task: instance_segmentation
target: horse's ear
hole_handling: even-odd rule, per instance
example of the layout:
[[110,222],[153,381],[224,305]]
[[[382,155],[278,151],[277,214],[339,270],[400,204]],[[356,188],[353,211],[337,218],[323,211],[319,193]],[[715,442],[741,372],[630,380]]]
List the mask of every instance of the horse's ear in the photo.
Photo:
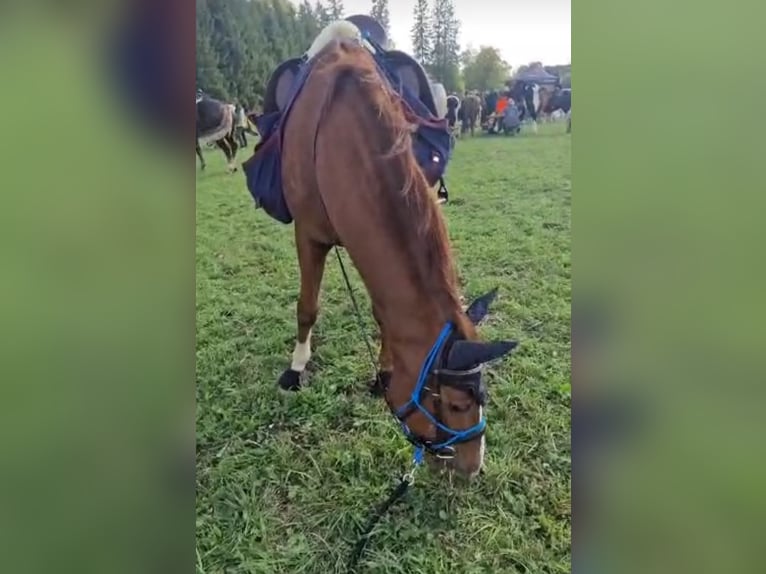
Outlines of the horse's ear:
[[469,369],[479,365],[504,356],[517,346],[517,341],[497,341],[489,343],[463,340],[458,340],[453,344],[448,356],[446,368],[452,370],[460,371]]
[[472,302],[466,311],[467,315],[473,324],[476,325],[487,315],[489,306],[497,296],[498,289],[497,287]]

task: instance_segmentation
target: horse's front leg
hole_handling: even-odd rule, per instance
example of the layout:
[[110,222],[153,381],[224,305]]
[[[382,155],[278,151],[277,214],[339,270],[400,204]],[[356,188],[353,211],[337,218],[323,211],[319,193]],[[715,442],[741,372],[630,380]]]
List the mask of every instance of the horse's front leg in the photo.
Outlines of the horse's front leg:
[[297,340],[292,356],[291,366],[280,377],[278,383],[281,388],[292,391],[300,389],[301,384],[301,377],[311,357],[311,332],[318,315],[318,299],[327,255],[330,247],[300,237],[298,226],[295,226],[296,244],[300,269],[300,293],[297,305]]
[[381,319],[381,315],[378,308],[373,305],[373,315],[379,327],[380,335],[380,349],[378,361],[378,371],[375,378],[370,385],[370,392],[376,396],[383,396],[386,388],[389,384],[391,379],[393,368],[393,359],[389,341]]

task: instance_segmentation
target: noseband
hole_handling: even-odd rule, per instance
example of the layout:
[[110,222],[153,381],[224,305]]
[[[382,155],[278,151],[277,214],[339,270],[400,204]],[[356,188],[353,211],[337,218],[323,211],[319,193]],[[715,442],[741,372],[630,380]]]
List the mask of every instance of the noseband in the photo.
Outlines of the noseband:
[[[482,436],[486,428],[486,420],[483,413],[479,422],[468,429],[460,430],[453,429],[447,426],[422,405],[423,392],[431,392],[434,398],[435,412],[439,412],[441,399],[439,390],[441,386],[448,386],[469,393],[480,406],[485,406],[487,397],[486,388],[481,379],[482,364],[468,370],[449,370],[442,365],[446,362],[447,354],[445,350],[454,337],[454,326],[449,321],[441,331],[436,341],[430,350],[422,366],[414,389],[408,402],[399,409],[392,408],[389,402],[389,407],[399,422],[405,436],[416,448],[423,449],[440,458],[454,458],[454,445],[471,441]],[[435,440],[429,440],[413,432],[406,423],[407,419],[418,410],[437,428],[437,436]],[[435,393],[426,383],[431,375],[435,376],[437,389]]]

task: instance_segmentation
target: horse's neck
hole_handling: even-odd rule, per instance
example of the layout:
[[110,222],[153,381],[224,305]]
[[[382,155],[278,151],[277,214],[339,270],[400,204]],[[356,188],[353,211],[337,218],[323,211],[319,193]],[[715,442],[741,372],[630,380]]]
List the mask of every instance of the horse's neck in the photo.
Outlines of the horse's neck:
[[390,349],[393,366],[393,375],[390,399],[394,405],[404,404],[408,399],[425,358],[451,314],[446,309],[441,309],[425,294],[414,294],[411,297],[407,296],[382,311],[383,330]]
[[[398,282],[395,289],[391,284],[368,282],[368,289],[380,319],[393,362],[393,377],[390,398],[395,405],[406,402],[425,358],[447,321],[453,322],[456,329],[468,338],[473,338],[475,334],[457,302],[452,306],[445,302],[450,297],[438,297],[436,291],[450,287],[434,285],[432,291],[424,290],[415,280],[408,279]],[[411,273],[406,260],[387,262],[386,269],[388,274],[402,278],[408,277]]]
[[[398,282],[396,287],[381,285],[378,290],[374,284],[369,286],[371,296],[378,310],[384,328],[394,342],[400,342],[405,345],[414,345],[421,341],[434,339],[444,324],[451,319],[452,314],[449,309],[443,308],[436,302],[432,293],[424,292],[414,281]],[[405,277],[409,271],[404,263],[400,266],[395,263],[387,262],[386,267],[392,273]]]

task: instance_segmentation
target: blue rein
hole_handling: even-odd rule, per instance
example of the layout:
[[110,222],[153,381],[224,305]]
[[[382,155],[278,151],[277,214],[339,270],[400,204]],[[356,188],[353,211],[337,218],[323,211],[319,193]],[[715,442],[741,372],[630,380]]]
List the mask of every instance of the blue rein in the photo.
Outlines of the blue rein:
[[[483,413],[481,419],[476,425],[464,430],[456,430],[446,426],[442,423],[421,404],[421,396],[425,388],[429,376],[432,372],[434,363],[439,355],[443,346],[452,333],[454,328],[452,323],[448,322],[443,328],[429,352],[421,368],[416,385],[408,402],[394,412],[401,425],[404,434],[416,447],[414,460],[417,464],[423,461],[424,449],[436,453],[458,443],[465,442],[483,433],[486,427],[486,420]],[[413,408],[424,414],[437,428],[449,437],[445,440],[437,444],[424,444],[409,428],[403,418],[412,413]]]

